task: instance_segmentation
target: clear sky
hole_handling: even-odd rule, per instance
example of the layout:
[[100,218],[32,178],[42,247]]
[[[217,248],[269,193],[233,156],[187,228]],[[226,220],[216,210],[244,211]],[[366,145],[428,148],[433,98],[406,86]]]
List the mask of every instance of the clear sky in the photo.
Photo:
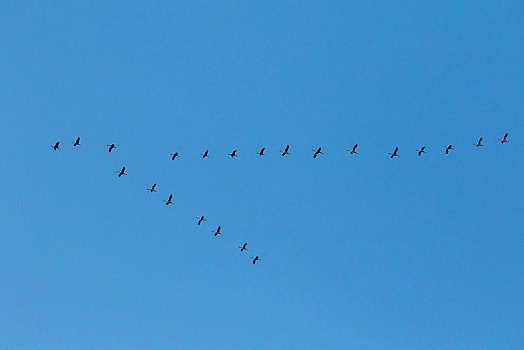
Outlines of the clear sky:
[[[7,349],[524,349],[524,166],[524,4],[520,1],[95,1],[35,1],[3,0],[0,4],[0,196],[0,348]],[[346,150],[358,142],[358,155],[350,156]],[[415,150],[425,144],[428,153],[418,158]],[[313,160],[313,149],[321,146],[324,154]],[[442,146],[449,144],[455,148],[446,157]],[[118,178],[115,172],[124,166],[128,175]],[[163,203],[171,193],[175,197],[172,207]],[[398,145],[400,158],[387,157]],[[249,251],[241,253],[237,247],[246,241]],[[208,220],[199,227],[195,223],[201,214]],[[510,143],[497,142],[508,131]],[[290,156],[278,154],[289,143]],[[61,140],[60,152],[48,147]],[[265,157],[255,155],[261,147],[266,147]],[[177,150],[181,157],[172,162],[170,155]],[[221,224],[223,236],[211,234]],[[145,191],[156,182],[158,193]],[[483,136],[485,147],[473,146]],[[249,257],[262,257],[254,267]],[[106,143],[118,146],[108,154]],[[238,158],[227,156],[238,148]],[[81,146],[71,144],[80,135]],[[200,157],[209,148],[210,158]]]

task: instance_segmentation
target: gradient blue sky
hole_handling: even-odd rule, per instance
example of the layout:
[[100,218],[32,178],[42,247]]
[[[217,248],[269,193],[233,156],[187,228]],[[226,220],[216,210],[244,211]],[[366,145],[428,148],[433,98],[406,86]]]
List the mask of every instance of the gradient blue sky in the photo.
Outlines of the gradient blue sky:
[[[2,155],[0,217],[0,346],[5,349],[524,349],[524,203],[524,73],[524,4],[519,1],[84,1],[5,1],[0,2],[0,151]],[[359,155],[351,158],[345,150],[359,142]],[[290,143],[292,156],[281,157],[277,151]],[[313,161],[311,150],[320,145],[325,154]],[[419,158],[414,149],[426,144],[429,153]],[[167,207],[161,202],[172,192],[176,204]],[[502,145],[496,141],[508,131],[512,142]],[[451,143],[456,150],[446,157],[441,146]],[[198,228],[194,216],[205,215],[208,221]],[[49,146],[60,139],[63,149],[54,153]],[[211,231],[221,224],[224,236],[213,237]],[[236,246],[248,241],[249,252],[240,253]],[[253,267],[248,258],[257,254],[263,259]],[[121,167],[125,165],[129,176],[115,177]],[[114,142],[118,148],[110,155],[105,145]],[[79,135],[82,145],[74,149],[70,143]],[[400,158],[387,158],[398,145]],[[486,147],[472,146],[482,135]],[[211,157],[204,160],[199,155],[208,147]],[[145,191],[156,181],[158,194]],[[181,159],[170,161],[173,151],[180,151]],[[237,147],[237,159],[226,156]],[[255,155],[265,145],[266,157]]]

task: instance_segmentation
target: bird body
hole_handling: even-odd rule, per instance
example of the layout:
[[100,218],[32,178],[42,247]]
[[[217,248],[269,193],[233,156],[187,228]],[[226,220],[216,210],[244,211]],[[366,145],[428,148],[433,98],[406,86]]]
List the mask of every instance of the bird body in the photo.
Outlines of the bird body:
[[220,235],[222,234],[221,231],[221,226],[218,226],[217,230],[214,232],[214,235],[215,237],[220,234]]
[[421,156],[422,153],[426,153],[425,150],[425,146],[421,147],[421,148],[417,150],[418,154],[418,156]]
[[287,154],[291,154],[287,151],[289,151],[289,147],[291,146],[287,145],[284,151],[282,151],[282,156],[285,156]]
[[321,151],[321,147],[318,148],[318,149],[314,151],[315,153],[314,152],[313,158],[316,158],[319,154],[323,154]]
[[154,183],[150,189],[146,189],[149,191],[152,193],[152,192],[156,192],[156,188],[155,190],[156,186],[156,183]]
[[248,250],[247,247],[247,243],[245,243],[241,246],[239,246],[241,252],[245,251],[243,250]]
[[237,150],[235,150],[237,149],[233,150],[231,154],[228,154],[233,158],[237,156],[236,154]]
[[54,151],[59,150],[60,150],[59,146],[60,142],[58,140],[55,144],[55,145],[49,147],[53,148]]
[[73,146],[77,146],[80,145],[80,137],[77,137],[76,141],[73,143]]
[[124,167],[118,172],[117,170],[118,174],[118,177],[121,177],[123,175],[127,175],[125,172],[125,167]]
[[507,132],[501,140],[500,139],[501,144],[508,142],[510,141],[508,139],[507,141],[508,135],[508,134]]
[[350,154],[358,154],[356,151],[356,150],[358,146],[358,144],[355,144],[351,150],[347,150],[350,151]]
[[180,155],[178,154],[180,153],[176,152],[170,155],[172,155],[172,160],[175,160],[176,157]]
[[164,201],[166,205],[172,204],[172,200],[173,196],[171,193],[167,201]]
[[203,158],[208,157],[208,150],[206,150],[202,155]]
[[115,144],[113,143],[109,145],[106,145],[109,147],[108,152],[111,153],[111,151],[115,148],[116,148]]
[[204,221],[206,221],[204,217],[205,216],[202,216],[197,219],[199,219],[197,225],[199,225]]
[[263,147],[258,153],[259,156],[263,156],[264,155],[265,147]]
[[261,260],[259,257],[260,256],[255,256],[253,259],[252,263],[253,263],[254,266],[256,262],[256,261]]
[[482,143],[483,138],[481,137],[475,145],[477,147],[483,146]]
[[450,149],[451,150],[455,150],[454,149],[451,144],[443,147],[446,147],[445,154],[449,154]]
[[396,147],[393,153],[387,153],[390,154],[390,158],[394,158],[396,155],[398,158],[398,147]]

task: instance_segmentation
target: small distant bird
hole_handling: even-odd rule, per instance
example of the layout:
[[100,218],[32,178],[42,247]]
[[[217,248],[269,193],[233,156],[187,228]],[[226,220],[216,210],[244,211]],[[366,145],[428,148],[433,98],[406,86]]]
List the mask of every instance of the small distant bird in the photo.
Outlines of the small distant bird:
[[49,146],[52,148],[53,148],[54,151],[59,150],[60,150],[59,146],[60,142],[58,141],[57,141],[54,146]]
[[256,261],[261,260],[259,257],[260,256],[256,256],[253,258],[252,256],[253,261],[252,262],[254,266],[256,262]]
[[176,160],[174,159],[180,155],[178,154],[180,153],[176,152],[170,155],[172,155],[172,160]]
[[76,141],[73,143],[73,146],[77,146],[80,145],[80,137],[77,137]]
[[321,151],[321,147],[320,147],[316,150],[314,150],[315,154],[314,152],[313,158],[316,158],[319,154],[323,154]]
[[263,156],[264,155],[265,147],[263,147],[258,153],[259,156]]
[[118,175],[118,177],[121,177],[123,175],[127,175],[127,173],[125,173],[125,167],[124,167],[119,171],[117,171]]
[[156,192],[156,188],[155,190],[156,186],[156,183],[154,183],[150,189],[146,189],[149,191],[152,193],[152,192]]
[[108,152],[110,152],[115,148],[116,148],[115,144],[113,143],[114,144],[106,145],[109,147]]
[[282,152],[282,156],[285,156],[287,154],[291,154],[287,151],[289,151],[289,147],[291,146],[287,145],[284,151],[280,151]]
[[347,150],[351,153],[349,154],[358,154],[356,151],[356,150],[358,146],[358,144],[355,144],[351,150]]
[[421,156],[422,153],[426,153],[425,150],[425,146],[421,147],[421,148],[417,150],[418,154],[418,156]]
[[444,146],[446,148],[445,153],[448,154],[449,154],[450,149],[451,150],[455,150],[454,149],[451,144],[450,145]]
[[166,205],[172,204],[172,200],[173,196],[171,193],[167,201],[164,201]]
[[220,234],[220,235],[222,234],[221,231],[221,226],[218,226],[217,230],[214,232],[214,235],[215,237]]
[[397,151],[398,153],[398,147],[396,147],[393,153],[388,153],[390,156],[390,158],[394,158],[396,156],[398,157]]
[[475,145],[477,147],[483,146],[482,143],[483,138],[481,137]]
[[245,243],[241,246],[239,246],[241,252],[245,251],[243,250],[248,250],[247,247],[247,243]]
[[199,218],[197,225],[199,225],[204,221],[206,221],[204,217],[205,216],[202,216],[198,218],[197,216],[198,220]]
[[206,150],[202,155],[203,158],[208,157],[208,150]]
[[235,150],[237,149],[233,150],[231,154],[228,154],[233,158],[237,156],[236,154],[237,150]]
[[508,136],[508,134],[507,132],[501,140],[500,139],[501,144],[506,143],[504,142],[509,142],[509,140],[507,140]]

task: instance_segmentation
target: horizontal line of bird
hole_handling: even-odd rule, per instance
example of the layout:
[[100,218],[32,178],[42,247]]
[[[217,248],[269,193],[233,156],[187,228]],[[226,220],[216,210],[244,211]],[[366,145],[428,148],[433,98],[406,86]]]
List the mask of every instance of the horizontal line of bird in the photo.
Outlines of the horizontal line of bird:
[[[286,145],[285,149],[280,151],[282,156],[290,155],[290,145]],[[321,149],[323,148],[319,147],[315,150],[311,150],[313,151],[313,158],[315,158],[321,154],[323,154]],[[357,149],[359,144],[355,144],[352,148],[347,150],[353,155],[358,154]],[[398,152],[399,148],[397,146],[392,153],[388,153],[390,156],[390,158],[399,157]],[[498,141],[502,144],[509,142],[508,137],[508,132]],[[445,154],[449,154],[449,150],[454,150],[453,146],[450,144],[443,146],[445,149]],[[426,152],[426,148],[427,147],[423,146],[416,150],[419,156]],[[474,145],[477,147],[485,146],[482,144],[483,140],[482,136]],[[60,141],[56,141],[55,145],[51,146],[55,151],[60,149]],[[108,152],[110,152],[116,148],[115,144],[110,144],[106,146],[108,147]],[[265,156],[265,147],[262,147],[258,153],[259,156]],[[172,161],[173,160],[180,156],[178,151],[171,154]],[[80,136],[73,142],[73,146],[80,146]],[[237,149],[235,149],[228,155],[233,158],[237,156]],[[205,158],[209,156],[209,150],[205,150],[205,152],[201,154],[202,158]]]

